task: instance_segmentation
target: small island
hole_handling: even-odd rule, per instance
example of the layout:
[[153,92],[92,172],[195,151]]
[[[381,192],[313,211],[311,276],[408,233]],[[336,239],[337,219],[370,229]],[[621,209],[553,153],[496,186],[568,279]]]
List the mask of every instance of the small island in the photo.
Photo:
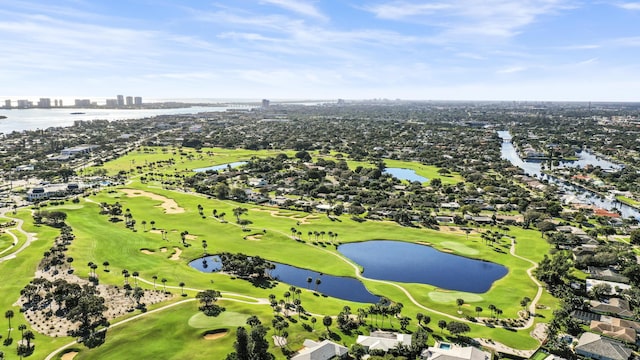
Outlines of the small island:
[[6,116],[0,115],[0,120],[6,119],[8,117]]

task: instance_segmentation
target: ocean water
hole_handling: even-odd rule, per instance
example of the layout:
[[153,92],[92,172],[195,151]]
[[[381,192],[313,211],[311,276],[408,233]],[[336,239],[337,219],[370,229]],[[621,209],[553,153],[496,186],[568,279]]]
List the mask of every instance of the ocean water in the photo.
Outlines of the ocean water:
[[[146,118],[161,115],[194,114],[202,112],[220,112],[237,107],[215,106],[193,106],[195,107],[168,109],[93,109],[65,108],[37,109],[39,108],[21,109],[0,109],[0,115],[8,117],[5,119],[0,119],[0,133],[9,133],[14,131],[18,131],[44,129],[51,127],[70,126],[77,120],[111,120],[138,119]],[[70,114],[74,112],[81,112],[84,114]],[[246,108],[246,106],[236,106],[239,108]]]

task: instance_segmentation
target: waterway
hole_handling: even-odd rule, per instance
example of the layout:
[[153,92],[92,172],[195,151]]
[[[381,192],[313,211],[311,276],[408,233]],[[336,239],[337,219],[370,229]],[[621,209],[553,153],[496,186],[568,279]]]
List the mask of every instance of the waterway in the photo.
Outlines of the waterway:
[[427,182],[429,179],[419,175],[412,169],[400,168],[385,168],[383,172],[389,174],[398,179],[410,181],[410,182],[417,181],[421,183]]
[[[557,185],[567,194],[575,197],[581,202],[609,210],[614,208],[620,210],[623,217],[632,217],[640,220],[640,211],[618,201],[605,198],[593,192],[577,186],[572,185],[556,177],[542,173],[542,161],[526,161],[521,158],[511,142],[512,137],[508,131],[497,131],[498,135],[503,141],[501,145],[501,154],[502,158],[508,160],[514,165],[524,170],[524,172],[530,176],[534,176],[542,180],[546,180]],[[569,167],[599,166],[604,169],[619,169],[623,165],[616,164],[604,159],[602,159],[587,151],[583,151],[577,154],[579,158],[577,161],[566,161],[561,163],[561,166]]]
[[[195,107],[163,109],[93,109],[63,108],[41,109],[37,108],[23,109],[0,109],[0,114],[8,118],[0,120],[0,133],[9,133],[14,131],[18,131],[44,129],[51,127],[64,127],[73,125],[74,121],[79,120],[111,120],[140,119],[163,115],[171,115],[194,114],[205,112],[222,112],[233,107],[199,106],[193,106]],[[80,112],[83,114],[70,114],[73,112]]]

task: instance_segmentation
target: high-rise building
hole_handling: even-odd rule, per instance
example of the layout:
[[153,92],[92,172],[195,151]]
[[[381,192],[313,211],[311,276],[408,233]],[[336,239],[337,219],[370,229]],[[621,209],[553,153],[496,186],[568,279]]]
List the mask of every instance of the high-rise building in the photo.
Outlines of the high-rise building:
[[91,102],[90,99],[75,99],[75,106],[78,107],[89,107],[91,106]]
[[7,99],[9,100],[5,100],[5,108],[9,109],[10,107],[11,109],[11,100]]
[[142,97],[137,96],[137,97],[134,98],[134,105],[142,105]]
[[51,106],[51,99],[49,98],[40,98],[38,102],[38,107],[41,108],[50,108]]
[[124,100],[124,96],[122,95],[117,95],[117,104],[120,108],[121,107],[125,105]]
[[106,107],[118,107],[118,103],[117,99],[106,99]]
[[263,99],[262,102],[262,108],[268,108],[270,105],[270,101],[267,99]]
[[20,108],[24,109],[25,108],[29,108],[33,106],[33,104],[31,101],[24,99],[22,100],[18,100],[17,103],[17,107]]
[[126,99],[126,105],[128,106],[132,106],[133,104],[133,97],[131,96],[127,96]]
[[60,99],[58,101],[59,106],[58,104],[59,107],[63,107],[63,101],[64,100]]

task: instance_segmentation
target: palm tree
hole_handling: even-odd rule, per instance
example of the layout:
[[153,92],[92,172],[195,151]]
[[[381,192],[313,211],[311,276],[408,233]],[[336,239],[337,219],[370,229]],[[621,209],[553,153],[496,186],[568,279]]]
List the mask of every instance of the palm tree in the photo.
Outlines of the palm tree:
[[146,224],[147,224],[146,220],[142,220],[141,223],[143,226],[143,231],[146,232]]
[[491,303],[488,307],[491,312],[491,317],[493,317],[493,312],[496,310],[496,306],[492,304]]
[[108,268],[110,265],[109,261],[105,261],[104,260],[103,265],[105,269],[104,270],[105,272],[109,272],[109,269]]
[[163,290],[166,294],[166,284],[167,280],[166,278],[162,278],[161,281],[163,284]]
[[315,283],[315,291],[317,292],[318,287],[321,283],[322,282],[320,278],[316,278]]
[[157,275],[153,275],[152,277],[153,281],[153,286],[155,291],[156,289],[156,281],[158,278],[158,276]]
[[307,286],[308,290],[310,287],[311,282],[312,284],[313,279],[311,277],[307,277],[307,280],[306,281],[308,285]]
[[21,332],[21,336],[24,340],[24,330],[28,329],[27,328],[25,324],[20,324],[18,328]]
[[438,326],[441,330],[441,334],[443,331],[445,327],[446,329],[447,324],[445,320],[439,320],[438,322]]
[[208,246],[206,240],[202,240],[203,254],[203,256],[206,256],[207,254],[206,250]]
[[331,333],[330,327],[332,323],[332,319],[331,316],[327,316],[329,315],[325,316],[324,315],[323,321],[323,325],[326,327],[328,332]]
[[139,272],[135,271],[132,274],[132,276],[134,277],[134,281],[136,288],[138,285],[138,280]]
[[[5,313],[5,318],[8,319],[8,323],[9,335],[11,331],[12,330],[11,325],[11,318],[15,317],[14,316],[14,311],[12,310],[7,310]],[[11,335],[7,336],[10,337],[10,336]]]
[[475,312],[477,313],[477,317],[479,317],[480,313],[483,311],[482,307],[478,306],[475,307]]
[[312,317],[310,321],[311,321],[312,325],[312,328],[315,329],[315,324],[317,321],[318,320],[314,317]]
[[184,292],[184,288],[185,284],[184,282],[180,282],[179,285],[181,288],[181,294],[182,296],[186,296],[186,294]]
[[461,310],[461,306],[464,304],[464,300],[460,298],[458,298],[457,300],[456,298],[456,303],[458,307],[458,311],[460,314]]
[[154,228],[155,230],[155,223],[156,223],[153,219],[152,221],[151,219],[150,224],[153,230]]

